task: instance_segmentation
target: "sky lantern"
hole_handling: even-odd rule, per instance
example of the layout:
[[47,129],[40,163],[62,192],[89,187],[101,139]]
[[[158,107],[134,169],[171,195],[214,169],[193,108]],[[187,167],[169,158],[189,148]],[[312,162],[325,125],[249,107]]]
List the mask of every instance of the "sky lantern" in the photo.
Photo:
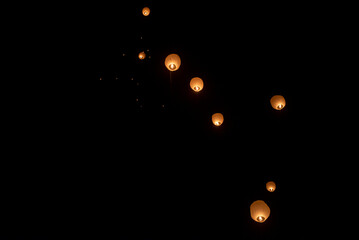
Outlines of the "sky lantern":
[[193,77],[195,78],[192,78],[190,82],[190,86],[193,91],[198,92],[202,90],[204,85],[203,81],[202,79],[198,77]]
[[216,113],[212,115],[212,121],[215,126],[219,126],[222,125],[222,124],[224,120],[224,118],[222,114],[220,113]]
[[143,51],[138,54],[138,58],[141,60],[145,59],[146,55],[144,51]]
[[142,14],[145,16],[148,16],[150,13],[150,9],[148,7],[144,7],[142,10]]
[[274,192],[276,188],[276,186],[275,182],[271,181],[270,181],[266,183],[266,189],[270,192]]
[[179,56],[176,54],[171,54],[167,56],[165,60],[165,65],[169,71],[174,71],[178,70],[181,64],[181,60]]
[[271,98],[270,102],[272,107],[277,110],[281,110],[285,107],[286,103],[286,102],[283,96],[279,95],[275,95]]
[[256,200],[258,201],[254,201],[250,206],[250,213],[253,220],[257,222],[262,223],[267,220],[270,214],[270,209],[266,203],[262,200]]

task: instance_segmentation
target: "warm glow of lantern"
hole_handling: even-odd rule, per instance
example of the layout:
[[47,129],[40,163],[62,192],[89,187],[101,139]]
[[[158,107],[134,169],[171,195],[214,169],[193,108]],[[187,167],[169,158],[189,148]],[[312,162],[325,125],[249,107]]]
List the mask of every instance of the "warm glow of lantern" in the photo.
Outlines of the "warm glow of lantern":
[[266,189],[270,192],[274,192],[276,188],[276,186],[275,182],[271,181],[270,181],[266,183]]
[[250,213],[253,220],[257,222],[262,223],[267,220],[270,214],[270,209],[267,204],[264,201],[260,200],[256,200],[258,201],[254,201],[250,206]]
[[165,66],[169,69],[167,70],[174,71],[178,70],[181,64],[181,60],[179,56],[176,54],[171,54],[167,56],[165,60]]
[[202,79],[198,77],[195,77],[191,79],[190,83],[190,87],[196,92],[198,92],[202,90],[204,85],[203,81]]
[[144,7],[142,10],[142,14],[145,16],[148,16],[150,13],[150,9],[148,7]]
[[286,103],[286,102],[283,96],[279,95],[275,95],[271,98],[270,102],[272,107],[277,110],[281,110],[285,107]]
[[222,114],[220,113],[216,113],[212,115],[212,121],[215,126],[219,126],[223,124],[224,118]]
[[144,51],[143,51],[139,53],[138,58],[141,60],[145,59],[146,55]]

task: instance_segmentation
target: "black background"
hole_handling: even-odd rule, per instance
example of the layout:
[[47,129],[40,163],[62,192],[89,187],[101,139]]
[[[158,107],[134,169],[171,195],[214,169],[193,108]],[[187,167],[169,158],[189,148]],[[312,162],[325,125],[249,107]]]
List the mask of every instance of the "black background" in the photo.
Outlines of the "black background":
[[[57,81],[26,84],[10,88],[12,96],[5,108],[9,121],[5,127],[7,141],[4,147],[9,153],[2,169],[2,178],[4,206],[2,213],[2,236],[24,236],[45,239],[56,237],[138,239],[302,239],[317,229],[318,219],[313,217],[313,210],[319,204],[325,209],[320,193],[326,190],[328,178],[317,177],[324,172],[322,146],[328,147],[322,140],[328,134],[320,116],[329,99],[318,98],[318,92],[325,91],[324,83],[335,77],[336,72],[329,66],[333,55],[326,30],[332,26],[317,12],[325,12],[325,7],[286,2],[270,3],[265,2],[245,3],[198,1],[194,3],[182,2],[135,1],[131,4],[89,3],[61,11],[47,13],[58,20],[53,22],[41,43],[49,39],[57,39],[48,52],[62,60],[43,65],[34,71],[32,79],[40,75],[44,78],[62,77]],[[261,225],[250,218],[249,207],[252,202],[260,199],[266,201],[272,211],[269,219]],[[182,59],[181,67],[170,75],[164,64],[165,56],[176,52]],[[269,100],[275,94],[283,95],[288,103],[282,111],[272,110]],[[199,76],[204,80],[204,90],[195,94],[189,87],[190,78]],[[211,121],[211,115],[216,112],[224,113],[224,124],[216,128]],[[265,183],[271,180],[276,181],[277,189],[273,194],[265,190]],[[151,14],[145,18],[140,12],[145,5],[151,8]],[[144,50],[148,56],[142,62],[137,56]]]

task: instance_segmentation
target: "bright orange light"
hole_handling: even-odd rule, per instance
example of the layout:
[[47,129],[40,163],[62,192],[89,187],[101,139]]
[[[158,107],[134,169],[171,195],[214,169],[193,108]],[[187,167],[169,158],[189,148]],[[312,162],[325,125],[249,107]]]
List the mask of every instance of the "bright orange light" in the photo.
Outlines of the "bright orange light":
[[204,85],[204,84],[202,79],[198,77],[193,77],[195,78],[192,78],[190,82],[190,86],[192,89],[193,90],[196,92],[198,92],[202,90]]
[[139,53],[138,58],[141,60],[145,59],[146,55],[144,51],[143,51]]
[[271,98],[270,102],[272,107],[276,110],[281,110],[285,107],[286,103],[286,102],[283,96],[279,95],[275,95]]
[[270,181],[266,183],[266,189],[270,192],[274,192],[276,188],[276,186],[275,182],[271,181]]
[[173,71],[174,71],[178,70],[181,64],[181,60],[179,56],[176,54],[171,54],[167,56],[165,60],[165,66],[166,66],[168,70]]
[[142,10],[142,14],[145,16],[148,16],[150,13],[150,9],[148,7],[144,7]]
[[212,121],[215,126],[219,126],[223,124],[224,119],[223,114],[219,113],[216,113],[212,115]]
[[250,210],[251,218],[255,221],[261,223],[262,223],[267,220],[270,214],[270,209],[266,203],[262,200],[256,200],[258,201],[254,201],[250,206]]

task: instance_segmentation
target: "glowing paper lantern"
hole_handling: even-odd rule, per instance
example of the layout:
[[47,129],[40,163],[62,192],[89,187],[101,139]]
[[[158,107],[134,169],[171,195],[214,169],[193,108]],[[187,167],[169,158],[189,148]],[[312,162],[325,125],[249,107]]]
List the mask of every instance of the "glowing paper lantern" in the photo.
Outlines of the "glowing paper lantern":
[[202,90],[204,85],[203,81],[202,79],[198,77],[195,77],[191,79],[190,83],[190,87],[196,92],[198,92]]
[[150,13],[150,9],[148,7],[144,7],[142,10],[142,14],[145,16],[148,16]]
[[279,95],[275,95],[271,98],[270,102],[272,107],[277,110],[281,110],[285,107],[286,103],[286,102],[283,96]]
[[222,114],[220,113],[216,113],[212,115],[212,121],[215,126],[219,126],[223,124],[224,118]]
[[270,181],[266,183],[266,189],[270,192],[274,192],[276,188],[276,186],[275,182],[271,181]]
[[139,53],[138,58],[141,60],[145,59],[146,55],[144,51],[143,51]]
[[267,204],[264,201],[260,200],[256,200],[258,201],[254,201],[250,206],[250,213],[253,220],[257,222],[262,223],[267,220],[270,214],[270,209]]
[[176,54],[171,54],[167,56],[165,60],[165,66],[166,66],[168,70],[173,71],[174,71],[178,70],[181,64],[181,60],[179,56]]

